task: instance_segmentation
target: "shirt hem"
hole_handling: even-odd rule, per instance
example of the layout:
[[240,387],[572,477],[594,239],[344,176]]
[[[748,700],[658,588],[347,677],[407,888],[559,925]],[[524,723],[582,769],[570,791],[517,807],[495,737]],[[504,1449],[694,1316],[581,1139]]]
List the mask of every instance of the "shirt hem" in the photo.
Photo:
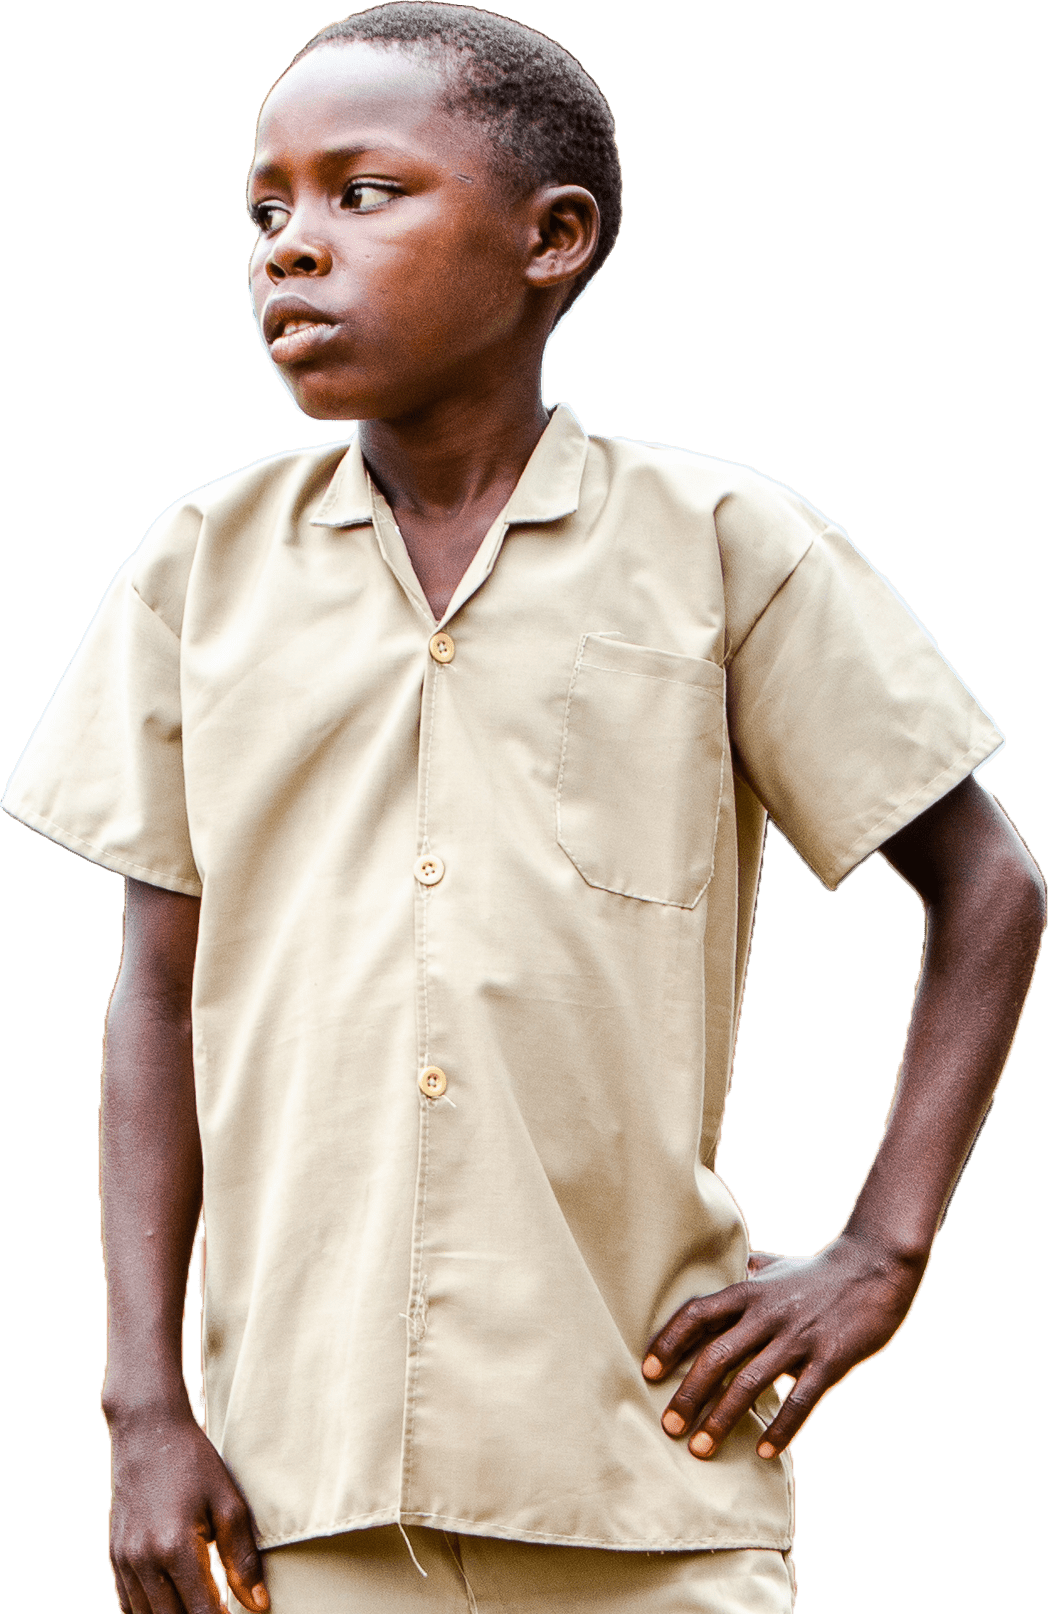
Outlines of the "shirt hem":
[[866,831],[824,871],[816,870],[825,885],[831,890],[835,889],[846,875],[893,834],[904,827],[966,777],[983,761],[1003,744],[1003,736],[994,729],[964,754],[925,783],[922,787]]
[[129,878],[193,897],[201,897],[202,883],[152,869],[115,854],[107,853],[26,807],[16,806],[6,799],[0,803],[4,812],[22,824],[88,861]]
[[794,1541],[790,1531],[739,1533],[712,1536],[656,1537],[621,1539],[533,1530],[472,1520],[444,1514],[387,1509],[372,1513],[355,1515],[320,1528],[274,1534],[260,1534],[259,1549],[266,1550],[364,1529],[395,1525],[412,1525],[491,1539],[532,1543],[537,1545],[566,1546],[614,1551],[653,1552],[765,1549],[785,1552],[791,1550]]

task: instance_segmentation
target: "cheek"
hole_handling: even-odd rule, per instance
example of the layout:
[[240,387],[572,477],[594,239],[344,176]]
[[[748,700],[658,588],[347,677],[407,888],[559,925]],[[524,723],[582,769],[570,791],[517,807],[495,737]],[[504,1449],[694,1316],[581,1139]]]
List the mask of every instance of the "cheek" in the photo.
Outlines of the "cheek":
[[249,260],[248,269],[249,287],[256,317],[260,317],[262,308],[271,287],[265,268],[267,254],[264,246],[260,245],[253,250]]
[[412,272],[412,295],[429,310],[438,310],[438,324],[450,320],[480,332],[496,309],[511,319],[518,313],[516,291],[524,291],[519,261],[495,232],[470,224],[451,237],[434,243],[431,250],[422,257]]

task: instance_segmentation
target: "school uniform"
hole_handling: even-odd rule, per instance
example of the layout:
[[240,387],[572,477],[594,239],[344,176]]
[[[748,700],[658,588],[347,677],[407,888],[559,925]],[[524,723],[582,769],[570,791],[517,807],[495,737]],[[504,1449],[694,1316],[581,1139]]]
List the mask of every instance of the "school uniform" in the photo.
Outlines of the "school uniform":
[[[795,495],[743,468],[683,452],[588,436],[561,406],[438,622],[433,619],[388,506],[369,478],[358,445],[282,456],[218,482],[162,518],[117,578],[17,770],[3,806],[26,823],[118,873],[203,898],[192,1007],[207,1246],[204,1336],[208,1431],[250,1501],[264,1549],[367,1531],[377,1553],[398,1524],[423,1551],[489,1562],[477,1541],[610,1549],[664,1569],[682,1553],[770,1552],[782,1583],[793,1523],[789,1456],[762,1462],[754,1449],[778,1402],[769,1391],[707,1463],[660,1430],[668,1389],[640,1377],[647,1340],[683,1301],[743,1279],[748,1249],[741,1213],[714,1169],[768,814],[828,886],[967,775],[1001,738],[892,591],[829,523]],[[271,1555],[276,1567],[320,1550],[322,1574],[337,1546]]]

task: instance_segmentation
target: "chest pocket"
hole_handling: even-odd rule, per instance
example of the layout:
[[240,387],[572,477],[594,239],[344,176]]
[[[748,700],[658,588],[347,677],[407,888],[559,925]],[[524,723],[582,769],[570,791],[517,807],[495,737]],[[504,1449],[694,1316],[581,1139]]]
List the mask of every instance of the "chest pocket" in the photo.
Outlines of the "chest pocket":
[[567,702],[557,794],[557,841],[590,886],[643,900],[691,909],[711,880],[716,830],[727,752],[723,669],[712,662],[630,644],[617,638],[590,633],[582,637]]

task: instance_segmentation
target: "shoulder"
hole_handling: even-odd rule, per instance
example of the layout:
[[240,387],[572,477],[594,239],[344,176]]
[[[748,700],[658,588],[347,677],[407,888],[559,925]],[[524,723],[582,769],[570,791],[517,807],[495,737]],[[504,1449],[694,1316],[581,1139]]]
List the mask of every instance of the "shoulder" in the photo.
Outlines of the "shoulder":
[[686,512],[713,514],[721,542],[734,546],[759,545],[778,529],[795,532],[797,541],[806,543],[828,526],[828,520],[817,508],[788,487],[748,466],[678,447],[614,437],[590,437],[590,445],[596,457],[604,462],[609,485],[624,488],[630,485]]
[[149,529],[127,566],[130,584],[148,606],[178,633],[189,579],[204,534],[208,544],[234,553],[270,538],[276,529],[299,522],[322,497],[349,446],[344,443],[288,452],[256,462],[188,493],[163,512]]
[[829,521],[817,508],[788,487],[747,466],[676,447],[616,438],[591,438],[595,459],[603,465],[610,497],[643,507],[645,520],[653,526],[691,524],[714,537],[719,549],[730,644],[739,641],[821,534],[829,530]]

